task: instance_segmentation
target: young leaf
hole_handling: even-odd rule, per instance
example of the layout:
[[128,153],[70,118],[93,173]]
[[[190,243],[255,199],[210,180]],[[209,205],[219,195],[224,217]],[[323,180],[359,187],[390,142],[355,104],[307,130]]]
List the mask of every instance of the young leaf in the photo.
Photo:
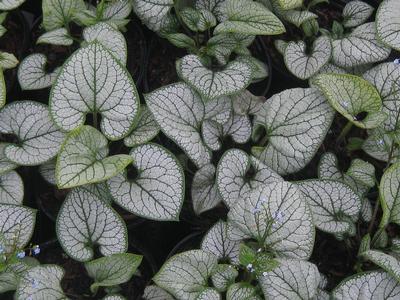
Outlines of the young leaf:
[[256,125],[264,127],[266,130],[268,138],[268,145],[260,151],[253,151],[253,154],[264,163],[282,175],[295,172],[303,168],[313,157],[322,143],[334,117],[334,112],[325,98],[317,89],[313,88],[303,89],[297,88],[295,89],[289,89],[275,95],[264,103],[261,110],[257,115],[255,121]]
[[[313,83],[315,85],[322,91],[332,106],[342,115],[355,125],[361,128],[376,128],[385,121],[387,117],[386,113],[382,112],[382,101],[376,89],[367,81],[357,76],[346,74],[321,74],[314,78]],[[362,119],[359,119],[359,113],[367,113],[366,117]]]
[[224,153],[220,160],[217,168],[216,181],[220,194],[227,206],[231,208],[239,199],[247,197],[251,191],[253,189],[271,182],[282,181],[283,179],[277,174],[254,157],[249,157],[244,151],[236,149],[230,149]]
[[229,286],[230,285],[234,283],[237,276],[238,276],[238,272],[232,265],[226,264],[219,264],[217,267],[216,271],[212,274],[211,278],[213,285],[216,289],[217,291],[222,292],[226,291]]
[[343,26],[348,27],[355,27],[360,25],[367,21],[374,11],[374,8],[365,2],[356,0],[357,1],[352,1],[347,3],[344,8],[343,11],[342,15],[344,20],[343,22]]
[[276,10],[276,13],[282,17],[285,20],[290,23],[291,23],[300,28],[303,24],[309,24],[309,21],[315,20],[319,17],[317,15],[309,11],[305,10],[296,10],[292,9],[294,10],[290,10],[284,11],[284,10],[277,12]]
[[73,18],[75,13],[87,8],[82,0],[43,0],[42,4],[43,18],[43,26],[47,32],[64,26],[68,24]]
[[229,286],[226,296],[226,300],[261,300],[261,299],[257,294],[257,288],[252,285],[246,282],[238,282],[240,283],[235,283]]
[[127,47],[125,39],[122,33],[106,23],[101,22],[89,27],[88,27],[83,30],[83,37],[86,42],[89,43],[97,41],[102,45],[108,50],[109,50],[114,57],[119,60],[120,63],[125,66],[127,59]]
[[93,248],[98,246],[101,254],[107,256],[117,253],[122,253],[126,251],[128,246],[126,226],[120,216],[107,204],[97,196],[81,188],[70,191],[59,212],[56,223],[57,236],[60,243],[66,253],[75,260],[82,261],[88,261],[92,259],[94,255]]
[[24,0],[0,0],[0,11],[4,11],[13,10],[15,9],[23,3],[26,1]]
[[139,117],[135,123],[131,132],[128,136],[124,138],[124,144],[128,147],[134,147],[148,142],[158,135],[160,128],[155,119],[150,111],[147,107],[142,105],[140,109]]
[[400,297],[400,285],[392,276],[385,272],[375,271],[369,272],[359,273],[343,280],[332,292],[332,298],[337,300],[360,299],[396,299]]
[[351,163],[351,165],[347,171],[347,174],[360,183],[370,188],[372,188],[375,184],[375,168],[372,164],[367,162],[360,159],[354,159]]
[[32,268],[26,271],[23,275],[19,282],[15,295],[15,299],[20,300],[25,300],[30,299],[34,300],[47,299],[51,299],[66,300],[68,299],[64,294],[60,283],[64,275],[64,270],[60,267],[56,265],[49,265],[40,265]]
[[216,16],[219,21],[221,21],[224,19],[223,8],[224,4],[226,0],[196,0],[196,1],[195,5],[196,9],[204,9],[210,11],[215,16]]
[[164,290],[159,287],[154,285],[150,285],[145,288],[143,296],[142,296],[144,300],[174,300],[174,298]]
[[54,82],[58,74],[58,70],[57,69],[50,73],[46,73],[45,68],[46,62],[47,64],[47,59],[45,55],[39,53],[37,54],[32,54],[28,56],[23,60],[19,66],[18,71],[18,80],[22,90],[33,90],[46,88],[51,86]]
[[222,7],[224,15],[226,15],[226,19],[214,29],[214,34],[227,33],[241,33],[249,35],[277,35],[285,32],[285,27],[275,15],[262,4],[249,0],[226,0]]
[[249,85],[252,78],[252,68],[248,63],[236,60],[229,63],[221,71],[216,71],[209,69],[203,65],[199,57],[195,55],[187,55],[177,61],[177,71],[179,76],[205,98],[209,100],[217,98],[226,95],[234,94],[244,89]]
[[331,55],[331,42],[329,38],[324,36],[322,36],[315,40],[310,54],[307,54],[306,49],[306,45],[303,41],[295,42],[289,42],[285,49],[284,55],[285,63],[288,69],[297,77],[304,80],[309,78],[319,71],[330,59]]
[[70,37],[68,32],[66,28],[59,28],[45,33],[40,36],[37,41],[37,44],[47,44],[56,45],[69,46],[73,44],[73,39]]
[[150,219],[159,220],[178,220],[181,208],[184,198],[184,174],[180,165],[174,155],[162,147],[156,144],[146,144],[133,149],[130,153],[134,166],[137,170],[138,175],[134,178],[130,179],[127,174],[120,174],[108,180],[107,183],[112,196],[116,203],[128,211],[140,216]]
[[217,266],[217,257],[210,253],[202,250],[192,250],[186,252],[180,253],[172,257],[165,262],[160,271],[154,276],[153,281],[159,286],[167,291],[175,297],[179,299],[194,300],[200,295],[202,290],[207,286],[207,280],[214,272]]
[[282,9],[287,10],[299,7],[303,4],[303,0],[277,0],[277,1],[279,5]]
[[170,43],[179,48],[186,48],[190,50],[195,49],[196,49],[196,44],[195,40],[185,34],[181,33],[171,33],[164,36],[168,39],[168,40]]
[[392,153],[391,157],[392,157],[394,163],[396,157],[398,157],[400,153],[400,149],[395,148],[397,147],[392,148],[394,142],[393,137],[385,131],[382,127],[379,127],[370,131],[367,139],[363,142],[362,148],[364,151],[375,159],[388,162],[391,153]]
[[390,49],[379,42],[376,37],[376,26],[374,22],[370,22],[357,27],[346,37],[332,41],[332,61],[336,66],[347,68],[370,63],[373,63],[384,60],[390,55]]
[[5,253],[14,251],[14,247],[21,248],[25,247],[31,239],[34,230],[35,224],[36,214],[36,210],[31,208],[18,205],[10,204],[0,204],[0,233],[4,240],[5,244],[3,245]]
[[148,28],[154,31],[159,31],[163,27],[165,23],[170,10],[174,4],[174,0],[133,0],[133,8],[136,14]]
[[133,276],[136,271],[142,260],[142,256],[129,253],[119,253],[113,255],[96,259],[85,263],[85,267],[88,274],[94,281],[90,288],[93,293],[96,293],[98,287],[109,287],[118,285],[126,282]]
[[57,186],[60,188],[69,188],[92,183],[100,182],[108,179],[118,174],[128,165],[132,162],[132,158],[128,155],[122,154],[107,157],[108,153],[108,140],[97,130],[90,126],[85,125],[69,133],[61,148],[60,153],[57,159],[56,168],[56,174]]
[[258,279],[266,299],[313,299],[316,294],[320,280],[320,274],[316,265],[306,261],[290,259],[278,259],[279,266],[271,271],[264,272]]
[[5,52],[0,51],[0,68],[4,69],[2,70],[11,69],[15,67],[16,67],[19,62],[15,55],[11,53]]
[[195,213],[199,215],[203,212],[211,209],[218,205],[222,200],[220,195],[216,184],[215,179],[216,168],[211,164],[206,164],[197,171],[194,176],[193,179],[191,191],[191,196]]
[[205,108],[200,96],[196,93],[187,85],[183,83],[175,83],[161,88],[146,95],[145,98],[147,105],[163,132],[174,141],[182,148],[198,167],[200,167],[210,162],[211,154],[204,144],[199,133],[201,125],[205,115]]
[[111,1],[105,2],[104,10],[100,20],[106,22],[114,27],[120,28],[124,28],[124,27],[129,21],[127,19],[130,14],[132,10],[132,2],[129,0],[121,0],[117,1]]
[[2,175],[18,167],[18,165],[9,160],[6,156],[4,151],[5,149],[8,145],[9,144],[0,142],[0,175]]
[[38,102],[30,101],[16,101],[3,108],[0,112],[0,133],[14,135],[17,140],[15,143],[8,143],[4,150],[5,157],[16,164],[29,166],[38,165],[51,159],[57,154],[66,135],[56,127],[51,118],[47,106]]
[[11,171],[0,176],[0,204],[9,204],[22,205],[24,194],[24,189],[23,182],[21,178],[16,171]]
[[215,224],[214,224],[204,237],[201,244],[201,249],[209,252],[217,256],[218,260],[229,260],[233,264],[237,265],[239,262],[239,248],[240,244],[239,242],[230,240],[228,236],[228,227],[226,222],[219,221]]
[[379,39],[384,43],[400,52],[400,17],[398,13],[400,9],[400,5],[399,1],[395,0],[384,0],[380,5],[377,12],[376,17],[377,34]]
[[307,259],[310,255],[313,247],[315,231],[312,221],[312,215],[304,197],[298,188],[293,184],[284,181],[280,181],[259,186],[258,188],[253,190],[246,198],[240,198],[230,211],[228,215],[229,221],[241,231],[246,238],[252,238],[258,241],[259,245],[264,245],[276,252],[277,254],[300,259]]
[[393,222],[400,225],[400,163],[396,163],[386,170],[381,180],[379,188],[380,198],[381,203],[383,211],[382,222],[385,226],[388,222]]
[[93,112],[95,121],[98,112],[102,117],[100,125],[101,130],[109,140],[117,140],[124,137],[129,133],[134,122],[139,109],[139,97],[136,88],[128,71],[112,55],[109,51],[96,41],[76,51],[67,61],[64,65],[52,89],[49,102],[52,116],[56,124],[66,131],[70,131],[79,127],[85,123],[85,115]]
[[357,222],[361,207],[361,201],[359,197],[351,188],[344,184],[337,181],[329,180],[307,180],[297,183],[299,187],[310,207],[312,212],[314,225],[319,229],[326,232],[337,234],[341,234],[349,232],[353,222]]

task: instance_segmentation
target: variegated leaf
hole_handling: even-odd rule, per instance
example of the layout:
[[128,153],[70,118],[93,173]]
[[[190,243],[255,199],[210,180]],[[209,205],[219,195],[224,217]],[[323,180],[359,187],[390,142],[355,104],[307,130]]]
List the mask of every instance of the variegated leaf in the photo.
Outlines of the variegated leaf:
[[241,231],[246,238],[251,238],[257,240],[259,244],[267,246],[280,256],[285,256],[300,259],[306,259],[310,256],[313,249],[315,230],[310,209],[300,190],[293,184],[283,181],[262,185],[255,189],[245,198],[240,198],[230,211],[228,215],[229,221]]
[[122,154],[108,156],[108,140],[97,130],[89,125],[85,125],[69,133],[60,151],[56,165],[56,179],[58,188],[69,188],[92,183],[100,182],[108,179],[118,174],[128,165],[132,162],[132,158],[128,155]]
[[154,285],[149,285],[151,286],[147,286],[144,291],[143,298],[145,300],[174,300],[174,298],[164,290],[159,287]]
[[195,7],[198,9],[205,9],[213,13],[214,17],[215,15],[219,21],[222,21],[224,19],[223,12],[223,6],[226,0],[196,0]]
[[287,10],[299,7],[303,4],[303,0],[277,0],[278,3],[282,9]]
[[110,1],[105,4],[103,13],[101,17],[101,20],[106,22],[111,25],[115,27],[122,28],[130,21],[127,19],[130,14],[132,10],[132,2],[129,0],[121,0],[117,1]]
[[218,71],[211,70],[204,66],[199,57],[195,55],[186,55],[177,62],[177,71],[180,77],[203,96],[205,98],[210,100],[221,96],[234,94],[244,89],[249,85],[252,78],[252,68],[248,63],[241,61],[233,61],[227,64],[222,70]]
[[52,89],[49,102],[52,116],[56,124],[67,132],[77,128],[85,123],[85,117],[87,113],[101,114],[100,128],[107,138],[111,140],[117,140],[126,136],[130,131],[136,118],[139,108],[139,97],[134,83],[129,73],[124,66],[115,59],[109,51],[96,41],[76,51],[68,60],[64,65]]
[[145,98],[147,105],[163,132],[181,147],[195,164],[200,167],[210,162],[211,154],[204,144],[199,133],[201,125],[205,115],[205,108],[200,96],[191,89],[187,84],[181,83],[176,83],[161,88],[146,95]]
[[388,162],[391,151],[392,153],[391,157],[392,157],[391,163],[397,161],[396,157],[398,157],[400,153],[400,149],[394,147],[393,153],[392,151],[392,147],[394,142],[393,137],[388,133],[381,127],[379,127],[370,131],[367,139],[363,142],[362,148],[366,153],[378,160],[384,161]]
[[46,88],[51,86],[54,82],[58,74],[59,69],[57,69],[50,73],[46,73],[45,68],[47,61],[46,55],[39,54],[32,54],[26,57],[20,64],[18,70],[18,80],[22,90],[33,90]]
[[360,25],[367,21],[374,11],[373,7],[367,3],[362,1],[357,0],[355,1],[351,1],[346,4],[343,10],[342,17],[343,15],[343,26],[348,27],[355,27]]
[[361,184],[371,188],[375,185],[375,168],[372,164],[367,162],[360,159],[353,159],[350,166],[347,171],[347,175],[351,176],[352,178]]
[[0,0],[0,11],[6,11],[15,9],[23,3],[26,1],[24,0]]
[[218,98],[213,101],[209,101],[205,103],[205,119],[217,122],[217,123],[222,125],[226,123],[230,118],[232,114],[232,100],[228,97],[224,96]]
[[58,28],[43,34],[38,38],[37,43],[38,44],[42,43],[43,44],[47,44],[58,45],[69,46],[73,44],[73,40],[69,34],[67,29],[65,28]]
[[21,178],[16,171],[11,171],[0,176],[0,204],[9,204],[22,205],[24,194],[24,187],[23,182]]
[[207,280],[213,273],[217,266],[217,257],[210,253],[202,250],[192,250],[186,252],[180,253],[172,257],[166,261],[160,270],[153,278],[153,280],[156,284],[170,293],[175,297],[179,299],[194,300],[200,295],[202,291],[207,285]]
[[394,257],[390,255],[384,253],[380,251],[374,250],[368,250],[361,253],[361,255],[365,258],[371,261],[375,264],[379,266],[391,275],[400,283],[400,261]]
[[53,185],[56,185],[56,176],[55,172],[56,164],[56,159],[53,159],[44,163],[39,166],[39,171],[41,175],[46,181],[47,182]]
[[400,163],[396,163],[386,170],[381,180],[379,188],[381,205],[383,210],[382,223],[386,224],[389,222],[393,222],[400,225]]
[[260,110],[262,105],[266,100],[265,97],[261,96],[256,96],[247,90],[245,90],[231,97],[232,98],[232,102],[234,113],[238,114],[239,115],[253,115],[257,114]]
[[[313,83],[315,85],[322,91],[332,106],[342,115],[355,125],[361,128],[376,128],[386,120],[387,114],[382,111],[382,101],[376,89],[367,81],[357,76],[346,74],[321,74],[314,78]],[[359,119],[359,113],[367,113],[366,117],[362,119]]]
[[128,246],[127,235],[127,229],[121,217],[107,204],[95,195],[83,189],[79,188],[73,190],[69,193],[60,210],[57,219],[56,226],[57,236],[60,243],[66,253],[75,260],[82,261],[88,261],[92,259],[94,255],[93,247],[98,246],[101,254],[107,256],[118,253],[122,253],[126,251]]
[[6,103],[6,97],[7,91],[5,82],[4,77],[3,70],[0,70],[0,108],[2,108]]
[[234,283],[236,278],[239,274],[235,267],[231,265],[227,264],[219,264],[217,267],[216,271],[212,274],[211,278],[213,285],[216,289],[217,291],[222,292],[226,291],[229,286]]
[[174,155],[162,147],[156,144],[146,144],[133,149],[130,153],[134,166],[137,170],[138,175],[135,178],[129,179],[126,174],[120,174],[108,180],[107,183],[111,194],[116,203],[128,211],[140,216],[150,219],[159,220],[178,220],[180,211],[184,198],[184,175],[181,167]]
[[325,98],[319,91],[314,88],[305,89],[297,88],[295,89],[289,89],[275,95],[264,103],[261,110],[257,115],[255,120],[256,126],[261,126],[265,128],[268,136],[268,145],[263,148],[254,148],[253,154],[268,166],[275,170],[280,174],[286,174],[295,172],[301,169],[310,162],[320,146],[330,126],[334,116],[334,112]]
[[17,143],[8,143],[4,149],[4,153],[7,158],[14,163],[21,165],[38,165],[51,159],[56,156],[66,135],[56,127],[51,118],[47,106],[38,102],[30,101],[16,101],[3,108],[0,112],[0,133],[14,135],[17,139]]
[[6,156],[4,151],[8,144],[6,143],[2,143],[1,141],[0,146],[0,175],[2,175],[18,167],[18,165],[14,163],[6,157]]
[[174,4],[174,0],[133,0],[133,8],[137,16],[145,23],[147,27],[154,31],[159,31],[163,27],[168,14],[170,10]]
[[43,0],[42,4],[43,18],[43,27],[48,31],[56,29],[68,24],[73,18],[74,14],[87,8],[82,0]]
[[101,299],[104,300],[125,300],[127,299],[123,296],[118,294],[113,294],[111,295],[109,294],[107,295]]
[[196,300],[222,300],[222,298],[218,291],[213,288],[204,288],[196,298]]
[[384,0],[379,7],[376,16],[377,34],[380,40],[384,43],[400,52],[400,17],[398,13],[400,9],[400,5],[399,1],[395,0]]
[[226,205],[231,208],[241,199],[248,197],[252,189],[273,182],[282,181],[283,179],[271,169],[252,156],[249,157],[244,151],[236,149],[230,149],[224,153],[220,160],[217,168],[216,181],[219,192]]
[[283,10],[279,12],[279,15],[288,22],[291,23],[300,28],[302,24],[308,21],[313,20],[318,18],[318,16],[312,12],[305,10],[297,10],[293,9],[291,10],[283,11]]
[[11,53],[0,51],[0,68],[4,69],[3,70],[15,68],[19,62],[15,55]]
[[317,73],[329,60],[331,56],[331,42],[328,37],[322,36],[315,40],[311,51],[308,55],[306,52],[306,45],[303,41],[295,42],[289,42],[285,49],[284,55],[285,63],[288,69],[297,77],[304,80],[307,79]]
[[256,287],[248,283],[242,282],[238,283],[236,283],[229,286],[226,296],[226,300],[260,300],[262,299],[258,296]]

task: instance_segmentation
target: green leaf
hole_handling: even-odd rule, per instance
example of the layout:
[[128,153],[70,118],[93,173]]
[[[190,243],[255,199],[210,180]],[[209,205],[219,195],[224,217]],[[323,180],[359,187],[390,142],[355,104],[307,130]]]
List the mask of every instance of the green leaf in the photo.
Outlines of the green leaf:
[[297,183],[307,202],[312,212],[314,225],[321,230],[330,233],[339,234],[348,233],[353,225],[358,219],[361,207],[361,200],[357,194],[347,185],[337,181],[329,180],[307,180]]
[[196,9],[204,9],[210,11],[215,16],[216,16],[219,21],[222,21],[224,18],[223,7],[226,0],[196,0],[196,1],[195,5]]
[[252,264],[255,262],[256,258],[256,251],[254,250],[250,247],[243,243],[241,245],[240,243],[239,261],[241,265],[246,267],[247,265]]
[[7,91],[4,78],[3,70],[1,68],[0,71],[0,108],[2,108],[6,103],[6,95]]
[[59,28],[45,33],[40,36],[37,41],[37,44],[47,44],[56,45],[69,46],[73,44],[73,40],[69,34],[67,29],[65,28]]
[[342,15],[344,20],[343,21],[343,26],[346,27],[355,27],[360,25],[367,21],[373,13],[374,12],[374,8],[368,4],[362,1],[352,1],[347,3],[344,8],[343,11]]
[[16,67],[19,62],[15,55],[11,53],[5,52],[0,51],[0,68],[4,69],[3,70],[7,69],[11,69],[15,67]]
[[88,274],[94,281],[90,288],[93,293],[96,293],[98,287],[106,287],[115,286],[126,282],[133,276],[136,271],[142,260],[142,256],[129,253],[120,253],[105,257],[99,258],[85,263],[85,267]]
[[303,0],[277,0],[278,3],[282,9],[286,10],[296,8],[302,6],[303,2]]
[[229,63],[221,70],[217,71],[212,70],[203,65],[199,57],[195,55],[185,55],[182,59],[178,60],[176,64],[178,75],[205,98],[211,100],[226,95],[232,95],[244,89],[249,85],[252,78],[252,68],[248,63],[236,60]]
[[4,151],[5,149],[8,145],[7,143],[0,143],[0,175],[2,175],[18,167],[18,165],[9,160],[6,156]]
[[[382,112],[382,101],[376,89],[367,81],[357,76],[346,74],[321,74],[314,78],[313,83],[315,85],[322,91],[330,103],[337,111],[351,122],[358,127],[368,129],[377,127],[385,121],[387,117],[386,113]],[[364,119],[360,120],[358,116],[361,113],[367,113],[367,115]]]
[[239,273],[238,272],[232,265],[224,264],[219,264],[216,270],[212,275],[211,278],[213,285],[216,289],[217,291],[222,292],[226,291],[229,286],[235,282],[235,280]]
[[[368,154],[374,158],[378,160],[384,161],[388,162],[390,154],[392,151],[392,146],[394,142],[392,135],[388,134],[383,128],[379,127],[375,129],[368,132],[368,136],[361,148]],[[392,155],[392,162],[397,161],[396,157],[398,157],[400,153],[400,149],[394,147]]]
[[218,164],[216,177],[216,181],[220,195],[229,208],[233,207],[238,200],[248,197],[252,190],[260,186],[273,182],[282,181],[283,179],[276,173],[267,166],[262,163],[254,157],[249,157],[244,151],[236,149],[230,149],[223,154]]
[[163,27],[165,23],[170,10],[174,4],[174,0],[133,0],[133,8],[136,14],[148,28],[154,31],[159,31]]
[[174,300],[174,298],[169,294],[165,291],[159,287],[154,285],[150,285],[145,288],[143,296],[142,296],[144,300]]
[[23,182],[21,178],[16,171],[11,171],[0,176],[0,204],[9,204],[22,205],[24,194],[24,189]]
[[262,185],[255,189],[245,198],[240,198],[235,205],[228,213],[228,220],[241,231],[243,237],[255,239],[260,245],[264,245],[273,250],[276,254],[301,259],[307,259],[311,254],[314,242],[315,229],[312,223],[312,217],[310,209],[300,190],[293,184],[281,181]]
[[271,271],[264,272],[258,279],[266,299],[312,299],[316,296],[318,287],[320,280],[320,275],[317,266],[309,262],[305,261],[290,259],[277,259],[279,266]]
[[179,299],[194,300],[200,295],[202,291],[207,285],[207,280],[214,272],[217,266],[217,257],[210,253],[202,250],[193,250],[181,253],[175,255],[166,261],[158,273],[154,276],[153,280],[156,284],[170,293],[175,297]]
[[257,115],[255,121],[256,126],[265,128],[268,139],[268,145],[260,149],[262,151],[253,151],[253,155],[277,172],[282,175],[298,171],[305,167],[312,159],[322,143],[334,117],[334,112],[325,98],[317,89],[313,88],[304,89],[300,88],[288,89],[280,93],[273,96],[264,103],[261,110]]
[[298,27],[300,27],[304,24],[313,24],[307,21],[317,20],[318,16],[317,15],[309,11],[305,10],[288,10],[286,11],[282,11],[278,13],[282,16],[283,20],[284,19],[288,22],[293,24]]
[[371,261],[375,264],[379,266],[391,275],[400,283],[400,262],[399,260],[392,256],[376,250],[368,250],[360,254],[363,256],[363,257]]
[[86,8],[85,3],[81,0],[43,0],[42,4],[43,18],[43,26],[47,32],[55,29],[60,28],[69,23],[73,18],[75,13]]
[[396,0],[384,0],[380,5],[377,12],[376,17],[377,34],[379,39],[384,43],[400,52],[400,17],[398,13],[400,9],[400,3]]
[[226,0],[222,9],[227,18],[214,29],[214,34],[227,33],[227,32],[236,33],[241,33],[251,35],[277,35],[285,32],[285,28],[279,19],[264,6],[260,3],[249,0]]
[[226,300],[261,300],[261,299],[257,294],[257,292],[256,287],[253,286],[248,283],[242,282],[238,283],[236,283],[229,286],[226,296]]
[[156,144],[147,144],[134,148],[130,153],[131,158],[138,174],[135,178],[131,179],[127,178],[127,173],[117,175],[107,181],[110,192],[115,202],[126,210],[140,216],[150,219],[161,221],[171,220],[175,221],[179,219],[179,215],[184,199],[184,189],[185,187],[183,170],[174,155],[164,148]]
[[56,174],[57,186],[60,188],[70,188],[90,183],[94,183],[106,180],[118,174],[128,165],[132,162],[132,158],[128,155],[120,154],[107,157],[108,153],[108,140],[97,130],[89,125],[85,125],[69,133],[61,148],[60,153],[57,159],[56,168]]
[[23,3],[26,1],[24,0],[0,0],[0,11],[4,11],[13,10],[15,9]]
[[164,36],[168,39],[168,41],[171,43],[175,46],[179,48],[186,48],[190,50],[195,49],[196,49],[196,42],[190,37],[185,34],[181,33],[171,33]]
[[380,198],[381,203],[383,211],[382,224],[385,225],[389,222],[393,222],[400,225],[400,163],[396,163],[386,170],[381,180],[379,188]]
[[69,193],[60,210],[57,218],[56,225],[57,236],[61,246],[69,256],[78,261],[88,261],[92,259],[94,255],[93,247],[98,246],[101,254],[107,256],[117,253],[122,253],[126,251],[128,246],[126,226],[122,219],[111,207],[97,196],[81,188],[73,190]]
[[61,287],[61,281],[64,275],[64,270],[60,267],[56,265],[49,265],[40,265],[32,268],[26,271],[23,275],[19,282],[15,295],[15,299],[20,300],[33,299],[31,300],[49,299],[53,299],[64,300],[68,299],[64,294]]
[[256,96],[247,90],[245,90],[240,93],[235,95],[231,97],[232,99],[232,103],[233,109],[235,114],[242,115],[256,115],[261,109],[261,107],[266,100],[265,97],[261,96]]
[[200,292],[200,293],[196,298],[196,300],[222,300],[221,296],[218,292],[218,291],[213,288],[208,288],[208,287],[204,289]]
[[196,9],[189,7],[185,7],[180,13],[182,20],[187,26],[191,31],[197,32],[201,32],[205,31],[210,28],[214,27],[216,24],[216,20],[213,14],[209,10],[205,9]]
[[205,115],[205,108],[200,96],[196,93],[187,85],[183,83],[177,83],[162,87],[146,95],[145,100],[149,108],[164,134],[165,134],[180,146],[195,164],[200,167],[210,162],[211,158],[211,154],[202,141],[199,131]]
[[313,44],[311,51],[308,55],[306,49],[306,45],[303,41],[295,42],[289,42],[285,49],[284,55],[285,63],[289,71],[293,73],[297,77],[304,80],[309,78],[315,74],[330,60],[331,54],[331,40],[327,37],[323,36],[316,39]]
[[393,278],[389,274],[384,272],[373,271],[369,272],[359,273],[343,280],[332,292],[333,299],[341,300],[356,299],[397,299],[400,295],[400,284]]
[[3,151],[7,159],[18,165],[28,165],[26,166],[38,165],[47,161],[56,156],[66,135],[57,128],[53,122],[49,113],[47,105],[32,101],[17,101],[9,104],[0,111],[0,133],[14,135],[17,140],[15,143],[7,143]]
[[123,29],[125,25],[129,22],[128,16],[129,16],[132,10],[132,4],[131,0],[122,0],[118,1],[111,1],[105,2],[104,8],[103,12],[101,16],[101,20],[109,24],[114,27],[121,29]]
[[357,181],[366,186],[372,188],[375,184],[375,168],[372,164],[367,162],[360,159],[356,159],[352,160],[351,165],[347,171],[347,174]]
[[64,65],[52,89],[49,102],[52,116],[55,122],[58,126],[66,131],[70,131],[79,127],[85,123],[85,118],[86,114],[91,113],[95,114],[100,113],[102,117],[100,124],[101,130],[109,140],[117,140],[126,136],[130,131],[134,123],[139,110],[139,97],[133,81],[129,73],[124,66],[119,63],[108,50],[96,41],[76,51],[67,61]]

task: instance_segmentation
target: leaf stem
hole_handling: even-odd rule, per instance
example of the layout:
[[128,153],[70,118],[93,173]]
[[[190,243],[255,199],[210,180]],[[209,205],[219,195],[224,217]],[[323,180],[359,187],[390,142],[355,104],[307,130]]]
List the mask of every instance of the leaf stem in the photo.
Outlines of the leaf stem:
[[267,133],[261,140],[259,144],[260,147],[264,147],[268,141],[268,139],[269,137]]
[[348,121],[346,125],[342,130],[340,134],[337,139],[337,144],[340,144],[344,139],[349,132],[353,126],[353,123],[349,121]]
[[97,112],[94,112],[93,115],[93,125],[97,130],[98,125]]

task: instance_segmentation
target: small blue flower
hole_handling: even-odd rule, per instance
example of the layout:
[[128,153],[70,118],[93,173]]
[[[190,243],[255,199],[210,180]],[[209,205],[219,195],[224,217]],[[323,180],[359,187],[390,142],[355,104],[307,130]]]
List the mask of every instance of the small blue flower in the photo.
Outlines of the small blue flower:
[[33,251],[33,255],[36,255],[40,254],[41,250],[39,246],[40,245],[35,245],[32,250]]
[[39,283],[37,279],[33,278],[32,281],[32,287],[34,288],[38,288],[39,287]]
[[16,256],[17,256],[17,258],[21,259],[25,257],[25,251],[20,251],[22,252],[18,252]]
[[378,143],[376,144],[380,146],[384,145],[384,143],[383,139],[378,140],[376,143]]
[[398,58],[394,60],[394,64],[399,65],[400,65],[400,59]]

